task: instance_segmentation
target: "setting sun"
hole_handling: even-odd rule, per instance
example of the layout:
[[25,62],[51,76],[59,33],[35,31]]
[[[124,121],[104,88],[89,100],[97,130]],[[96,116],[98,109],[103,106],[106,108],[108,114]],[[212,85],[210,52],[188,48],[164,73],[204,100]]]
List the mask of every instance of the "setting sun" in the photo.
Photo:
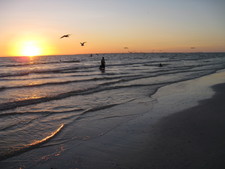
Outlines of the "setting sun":
[[22,48],[21,50],[21,54],[24,56],[36,56],[41,54],[41,50],[39,46],[33,42],[26,42]]
[[[57,50],[55,49],[50,41],[46,39],[41,36],[38,37],[37,35],[29,35],[31,36],[30,37],[25,36],[19,36],[13,39],[9,45],[8,46],[8,55],[11,56],[29,56],[29,57],[45,55],[51,55],[55,53],[56,53]],[[31,37],[32,36],[32,38],[29,38]]]

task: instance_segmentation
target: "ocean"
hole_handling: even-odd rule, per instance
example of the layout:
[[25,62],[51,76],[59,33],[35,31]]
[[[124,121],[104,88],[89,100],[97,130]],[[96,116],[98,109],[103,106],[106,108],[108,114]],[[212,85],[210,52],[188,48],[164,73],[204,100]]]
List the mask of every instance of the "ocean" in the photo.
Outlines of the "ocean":
[[[88,129],[90,134],[89,136],[82,135],[82,129],[87,129],[90,123],[97,125],[100,120],[123,116],[124,121],[134,114],[115,112],[115,107],[130,103],[140,102],[151,97],[161,87],[174,83],[196,78],[210,74],[225,68],[225,53],[126,53],[122,54],[106,54],[51,56],[21,57],[0,57],[0,161],[19,155],[32,150],[49,146],[67,144],[72,140],[81,140],[90,139],[91,135],[91,128]],[[102,57],[104,57],[106,62],[106,67],[105,71],[98,70]],[[103,129],[99,129],[99,136]],[[109,130],[110,128],[104,129]]]

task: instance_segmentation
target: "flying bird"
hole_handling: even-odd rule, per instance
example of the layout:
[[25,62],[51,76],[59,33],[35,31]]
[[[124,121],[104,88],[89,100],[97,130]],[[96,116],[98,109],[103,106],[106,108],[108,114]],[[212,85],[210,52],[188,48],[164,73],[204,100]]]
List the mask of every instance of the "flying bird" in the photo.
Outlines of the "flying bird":
[[88,43],[86,42],[80,42],[81,46],[84,46],[85,43]]
[[67,38],[72,34],[66,34],[62,36],[61,35],[60,39],[67,37]]

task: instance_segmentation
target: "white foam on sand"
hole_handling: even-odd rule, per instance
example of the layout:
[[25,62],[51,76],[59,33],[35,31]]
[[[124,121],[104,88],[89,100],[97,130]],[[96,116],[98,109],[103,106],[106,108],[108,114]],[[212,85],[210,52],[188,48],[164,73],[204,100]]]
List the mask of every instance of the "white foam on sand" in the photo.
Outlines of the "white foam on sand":
[[207,99],[212,97],[215,93],[211,87],[211,86],[225,82],[225,70],[222,70],[214,74],[191,80],[186,81],[173,84],[160,88],[157,93],[152,97],[156,100],[157,100],[157,104],[154,105],[154,109],[152,110],[162,114],[162,116],[166,115],[166,116],[172,113],[175,113],[198,105],[199,101]]

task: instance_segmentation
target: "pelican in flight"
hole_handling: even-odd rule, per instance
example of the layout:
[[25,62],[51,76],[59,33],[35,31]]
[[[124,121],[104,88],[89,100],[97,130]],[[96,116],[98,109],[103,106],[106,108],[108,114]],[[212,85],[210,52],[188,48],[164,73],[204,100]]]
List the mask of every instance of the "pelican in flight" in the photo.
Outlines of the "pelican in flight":
[[86,42],[80,42],[81,46],[84,46],[85,43],[88,43]]
[[68,37],[72,34],[66,34],[62,36],[61,35],[60,39],[67,37]]

